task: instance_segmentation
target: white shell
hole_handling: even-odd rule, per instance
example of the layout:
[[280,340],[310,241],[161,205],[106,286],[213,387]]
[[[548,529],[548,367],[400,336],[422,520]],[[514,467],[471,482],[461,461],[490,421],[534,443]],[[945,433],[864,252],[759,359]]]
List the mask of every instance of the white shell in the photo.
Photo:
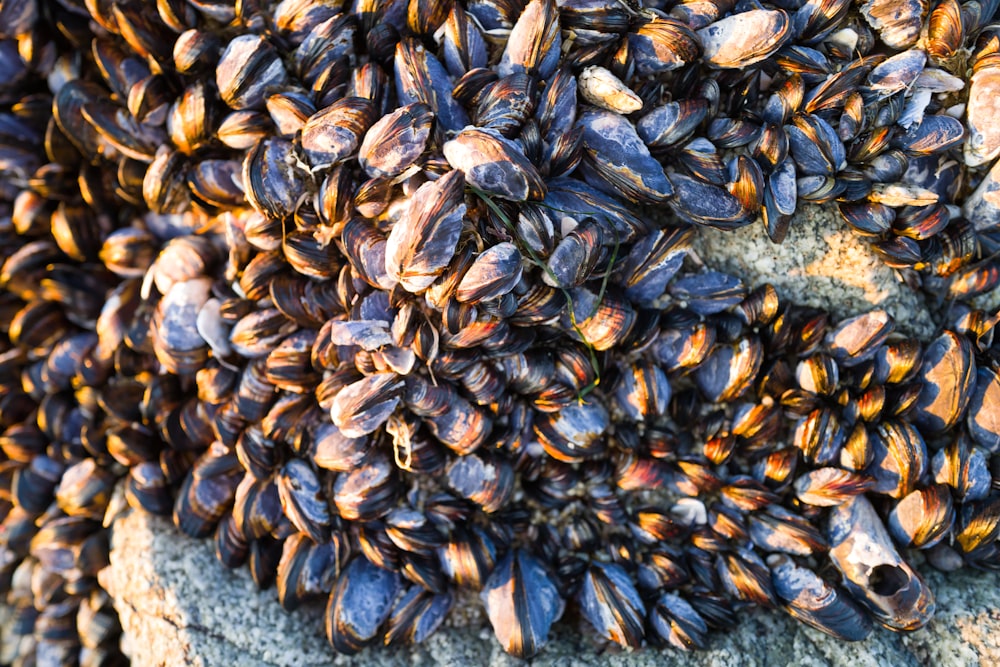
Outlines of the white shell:
[[578,90],[587,102],[603,109],[625,115],[638,111],[643,108],[643,102],[638,96],[610,71],[602,67],[596,66],[591,66],[584,69],[578,77]]

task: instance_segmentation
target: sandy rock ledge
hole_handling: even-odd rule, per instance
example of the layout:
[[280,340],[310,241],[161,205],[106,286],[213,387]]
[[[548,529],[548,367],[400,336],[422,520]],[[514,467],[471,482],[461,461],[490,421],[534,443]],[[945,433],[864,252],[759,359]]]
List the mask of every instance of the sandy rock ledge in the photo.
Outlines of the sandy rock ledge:
[[[504,654],[485,622],[474,616],[467,626],[441,629],[421,647],[395,649],[371,648],[355,657],[335,656],[323,635],[321,606],[289,614],[280,609],[274,589],[258,593],[246,569],[229,571],[215,560],[211,540],[193,540],[179,534],[169,521],[133,512],[116,523],[109,568],[103,581],[110,587],[127,637],[125,647],[136,667],[163,665],[223,666],[357,665],[387,667],[410,665],[514,665],[523,663]],[[905,636],[878,629],[866,642],[852,644],[841,642],[805,627],[779,612],[749,611],[732,633],[712,635],[710,650],[689,654],[673,650],[626,652],[580,639],[590,635],[571,618],[560,621],[547,648],[532,664],[543,666],[709,667],[790,665],[801,666],[983,666],[1000,664],[1000,574],[964,571],[947,577],[925,569],[925,576],[937,596],[938,613],[927,628]]]
[[740,276],[751,288],[770,281],[785,301],[826,309],[839,319],[849,317],[881,306],[894,317],[898,331],[925,339],[933,336],[935,327],[922,296],[900,281],[897,272],[887,267],[871,248],[847,227],[834,206],[802,205],[781,245],[770,242],[760,221],[733,231],[722,231],[709,228],[700,228],[694,244],[695,253],[710,267]]

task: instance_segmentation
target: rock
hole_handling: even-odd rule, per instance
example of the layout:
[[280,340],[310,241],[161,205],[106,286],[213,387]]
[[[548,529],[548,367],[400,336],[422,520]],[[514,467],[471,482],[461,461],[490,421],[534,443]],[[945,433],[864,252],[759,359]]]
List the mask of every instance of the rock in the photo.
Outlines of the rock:
[[[375,647],[353,657],[335,656],[322,633],[322,605],[288,614],[278,606],[275,590],[257,591],[246,569],[227,571],[214,557],[212,541],[197,541],[180,535],[167,520],[133,512],[115,523],[110,567],[101,580],[110,588],[127,637],[126,647],[136,667],[179,664],[201,666],[237,664],[242,666],[335,664],[389,667],[409,665],[514,665],[522,663],[503,653],[481,613],[466,615],[459,625],[443,628],[421,646],[389,649]],[[808,628],[779,612],[758,610],[746,611],[734,631],[712,633],[708,650],[687,654],[671,649],[628,652],[613,646],[599,646],[589,639],[594,633],[565,619],[557,624],[547,648],[532,663],[538,667],[601,666],[639,667],[812,665],[893,666],[968,666],[1000,663],[1000,574],[965,571],[946,575],[924,568],[924,574],[937,597],[938,613],[926,628],[907,635],[877,629],[867,641],[847,644]]]
[[731,231],[724,231],[707,228],[700,229],[693,248],[708,266],[738,275],[753,287],[770,281],[784,300],[825,309],[839,318],[845,318],[878,307],[886,309],[896,320],[897,330],[926,339],[934,335],[934,324],[923,298],[901,282],[895,271],[887,267],[868,245],[845,226],[834,206],[801,205],[782,244],[773,244],[767,236],[761,223],[757,223]]
[[262,592],[257,589],[247,569],[227,570],[217,561],[212,540],[195,540],[180,534],[168,520],[133,511],[115,521],[110,566],[102,573],[101,582],[112,593],[125,635],[123,648],[137,667],[148,665],[177,665],[202,666],[238,664],[242,667],[327,665],[336,664],[410,665],[421,653],[426,663],[457,665],[487,664],[502,652],[495,640],[473,635],[466,629],[440,631],[420,649],[396,648],[367,652],[355,660],[334,654],[324,635],[323,616],[324,604],[320,603],[289,613],[280,608],[274,588]]
[[194,540],[181,535],[168,520],[132,511],[115,524],[110,566],[102,573],[101,582],[112,594],[125,635],[123,648],[136,665],[170,664],[201,665],[227,664],[258,665],[328,665],[331,655],[323,633],[322,608],[287,613],[279,606],[275,590],[259,592],[246,569],[228,571],[215,558],[213,540]]

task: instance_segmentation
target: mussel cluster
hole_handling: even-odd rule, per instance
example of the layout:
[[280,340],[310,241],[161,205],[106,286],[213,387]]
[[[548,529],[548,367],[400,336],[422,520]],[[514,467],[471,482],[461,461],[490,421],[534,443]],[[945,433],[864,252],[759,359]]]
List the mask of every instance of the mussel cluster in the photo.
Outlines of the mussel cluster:
[[[420,642],[444,622],[461,590],[477,591],[502,647],[514,656],[535,656],[568,605],[611,643],[704,647],[710,628],[730,628],[747,605],[781,608],[805,623],[848,641],[865,638],[875,622],[898,631],[920,627],[934,614],[934,596],[905,558],[916,549],[937,568],[1000,567],[1000,315],[968,304],[1000,283],[1000,162],[987,171],[1000,153],[1000,33],[993,24],[999,0],[778,0],[766,5],[728,0],[282,0],[82,0],[0,0],[0,584],[14,617],[0,645],[0,663],[122,665],[118,621],[101,584],[113,518],[126,507],[170,517],[186,535],[214,538],[223,565],[243,566],[288,609],[326,599],[326,632],[335,651],[351,654],[373,643]],[[753,286],[706,267],[689,249],[700,225],[728,229],[758,223],[779,243],[802,202],[830,204],[909,285],[940,298],[940,336],[924,344],[901,334],[883,309],[835,323],[825,312],[784,302],[770,285]]]

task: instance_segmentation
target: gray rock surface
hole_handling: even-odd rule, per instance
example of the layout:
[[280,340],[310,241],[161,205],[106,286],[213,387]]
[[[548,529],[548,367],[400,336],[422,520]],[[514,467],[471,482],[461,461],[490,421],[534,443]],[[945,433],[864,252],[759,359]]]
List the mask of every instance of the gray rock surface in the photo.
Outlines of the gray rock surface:
[[783,299],[827,310],[841,319],[878,307],[886,309],[896,320],[898,330],[924,338],[932,337],[934,324],[922,297],[900,281],[896,272],[886,266],[870,247],[846,227],[834,206],[802,205],[782,245],[771,243],[760,222],[732,231],[724,231],[708,228],[700,229],[694,245],[696,252],[708,266],[738,275],[752,287],[768,282],[774,285]]
[[[159,665],[239,665],[249,667],[272,665],[354,665],[394,667],[408,665],[514,665],[523,663],[504,654],[481,615],[466,616],[462,624],[441,629],[424,644],[414,648],[370,648],[355,657],[335,656],[323,636],[322,607],[287,614],[278,606],[274,589],[258,593],[246,569],[228,571],[215,560],[211,541],[196,541],[180,535],[168,521],[133,512],[116,522],[110,567],[102,579],[111,590],[127,636],[126,648],[136,667]],[[928,627],[905,636],[879,629],[867,641],[852,644],[839,641],[802,625],[780,612],[747,611],[732,633],[713,633],[709,650],[687,654],[672,649],[626,652],[615,646],[599,646],[586,639],[594,633],[565,618],[556,628],[549,644],[533,664],[540,666],[710,667],[791,665],[800,666],[841,665],[855,667],[983,666],[1000,664],[1000,574],[965,571],[946,576],[925,568],[924,573],[937,596],[938,613]]]

